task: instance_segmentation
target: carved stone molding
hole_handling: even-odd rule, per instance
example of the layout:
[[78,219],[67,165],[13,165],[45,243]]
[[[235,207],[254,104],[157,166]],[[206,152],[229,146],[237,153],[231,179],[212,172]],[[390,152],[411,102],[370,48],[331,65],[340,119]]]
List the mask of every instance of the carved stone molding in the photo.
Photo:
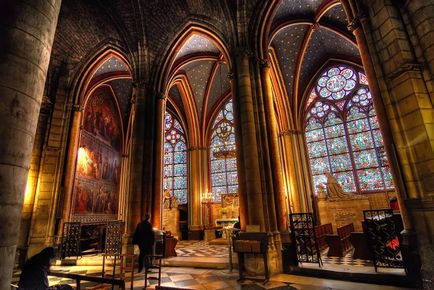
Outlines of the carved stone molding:
[[261,68],[270,68],[271,66],[271,62],[267,59],[258,59],[259,64]]
[[283,136],[287,136],[298,135],[302,134],[302,132],[298,130],[290,129],[291,130],[287,130],[280,132],[280,134],[278,135]]
[[75,112],[82,112],[84,111],[84,107],[78,104],[74,104],[72,107],[72,110]]
[[389,80],[394,80],[398,78],[404,74],[405,73],[411,72],[418,73],[422,74],[423,68],[423,66],[417,63],[407,63],[402,65],[398,68],[392,73],[385,78]]
[[366,12],[365,11],[361,11],[347,24],[347,28],[350,32],[354,33],[354,31],[361,27],[361,22],[367,20],[368,17]]

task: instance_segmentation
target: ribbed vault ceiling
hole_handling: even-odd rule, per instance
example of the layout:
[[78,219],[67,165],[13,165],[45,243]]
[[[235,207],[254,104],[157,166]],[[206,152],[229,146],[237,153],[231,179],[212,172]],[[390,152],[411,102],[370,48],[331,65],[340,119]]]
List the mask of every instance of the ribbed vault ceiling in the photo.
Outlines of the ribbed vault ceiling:
[[353,36],[346,30],[346,17],[343,9],[339,1],[327,0],[282,0],[276,9],[270,32],[271,37],[270,52],[277,59],[278,73],[283,79],[286,92],[290,102],[297,107],[308,89],[309,83],[318,71],[330,60],[355,62],[360,64],[360,56]]

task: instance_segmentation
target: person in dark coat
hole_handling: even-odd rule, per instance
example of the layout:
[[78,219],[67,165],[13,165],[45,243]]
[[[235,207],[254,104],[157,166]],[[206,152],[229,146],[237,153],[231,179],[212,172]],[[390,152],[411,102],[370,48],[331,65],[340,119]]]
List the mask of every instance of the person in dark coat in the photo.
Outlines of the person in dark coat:
[[153,248],[155,239],[154,234],[153,228],[150,222],[149,223],[150,215],[146,213],[144,220],[137,225],[134,235],[133,239],[133,243],[138,245],[140,250],[138,265],[138,272],[141,272],[143,268],[143,263],[145,259],[145,267],[150,266],[151,260],[147,255],[153,255]]
[[48,278],[49,270],[51,265],[51,261],[55,256],[55,251],[53,247],[47,247],[40,252],[29,259],[25,264],[22,269],[22,271],[18,285],[20,289],[25,290],[29,289],[36,290],[72,290],[73,288],[68,285],[63,285],[49,286]]

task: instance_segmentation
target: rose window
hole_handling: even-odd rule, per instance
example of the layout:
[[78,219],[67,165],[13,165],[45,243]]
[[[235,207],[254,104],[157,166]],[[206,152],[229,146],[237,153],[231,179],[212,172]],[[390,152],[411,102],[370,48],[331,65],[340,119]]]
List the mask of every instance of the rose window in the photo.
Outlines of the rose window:
[[351,69],[343,67],[333,67],[324,73],[317,83],[317,90],[320,96],[332,100],[338,100],[343,98],[348,95],[351,91],[356,85],[357,78],[355,72]]

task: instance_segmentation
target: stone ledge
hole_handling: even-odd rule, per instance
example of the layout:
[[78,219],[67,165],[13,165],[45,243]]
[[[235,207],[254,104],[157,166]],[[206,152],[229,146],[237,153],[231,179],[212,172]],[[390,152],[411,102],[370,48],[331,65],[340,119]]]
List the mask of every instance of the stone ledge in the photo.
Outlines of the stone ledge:
[[240,283],[241,287],[242,290],[266,290],[264,289],[271,290],[290,290],[294,289],[295,290],[297,288],[292,287],[287,283],[272,281],[270,281],[264,284],[262,283],[251,281],[247,281]]

